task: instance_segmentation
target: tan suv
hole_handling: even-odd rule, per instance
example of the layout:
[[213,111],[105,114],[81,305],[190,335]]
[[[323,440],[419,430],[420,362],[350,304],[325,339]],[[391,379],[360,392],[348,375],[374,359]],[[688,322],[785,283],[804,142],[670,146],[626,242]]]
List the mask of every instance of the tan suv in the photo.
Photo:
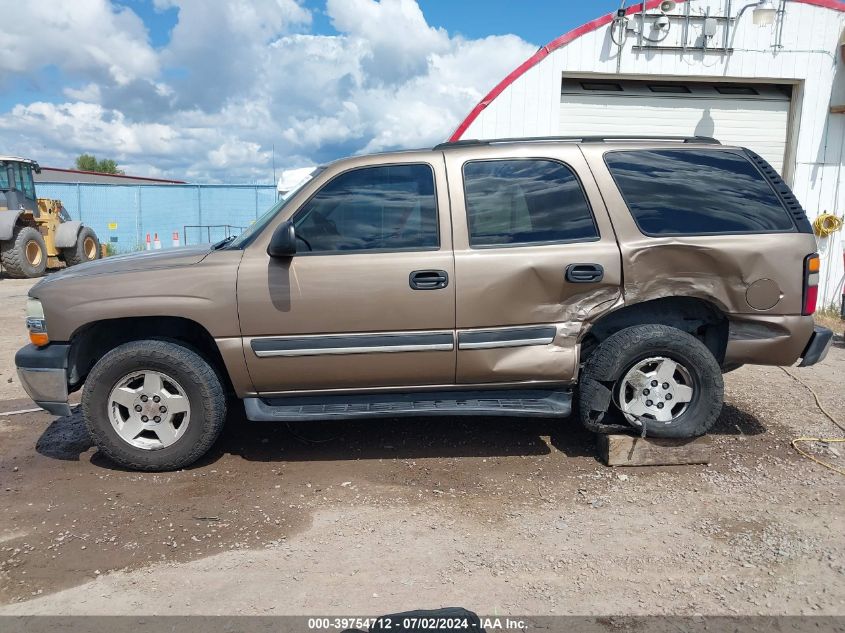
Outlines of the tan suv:
[[819,262],[809,222],[789,188],[757,154],[704,138],[672,139],[568,138],[457,142],[433,148],[344,159],[321,168],[237,238],[201,248],[184,248],[109,258],[54,274],[31,288],[27,320],[33,343],[16,354],[20,377],[34,401],[54,414],[68,415],[68,393],[83,387],[82,412],[97,446],[123,467],[148,470],[180,469],[205,454],[221,432],[231,395],[242,400],[248,420],[279,421],[415,416],[570,416],[577,385],[576,416],[596,433],[624,429],[668,438],[703,435],[716,421],[723,403],[723,373],[746,363],[780,365],[816,363],[826,355],[833,333],[813,325]]

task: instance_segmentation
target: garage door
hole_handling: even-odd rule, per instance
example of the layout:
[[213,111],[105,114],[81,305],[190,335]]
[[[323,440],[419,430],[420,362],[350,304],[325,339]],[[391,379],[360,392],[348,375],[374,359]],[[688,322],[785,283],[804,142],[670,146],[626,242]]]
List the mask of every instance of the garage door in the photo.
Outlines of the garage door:
[[774,167],[783,173],[786,149],[790,98],[790,86],[728,83],[701,83],[583,79],[564,79],[562,86],[560,121],[560,135],[650,135],[711,136],[726,144],[748,147],[764,157]]

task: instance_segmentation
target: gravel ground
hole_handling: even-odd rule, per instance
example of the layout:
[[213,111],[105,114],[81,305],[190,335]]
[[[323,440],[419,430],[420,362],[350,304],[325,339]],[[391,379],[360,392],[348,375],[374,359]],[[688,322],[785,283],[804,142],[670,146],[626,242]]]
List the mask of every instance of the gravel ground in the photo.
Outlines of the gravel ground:
[[[141,474],[117,470],[92,445],[77,415],[56,419],[45,413],[5,416],[1,413],[29,406],[11,373],[13,352],[22,342],[23,297],[30,282],[0,281],[0,614],[374,614],[458,604],[487,614],[845,614],[845,522],[841,519],[845,478],[797,455],[788,442],[795,436],[843,436],[817,409],[809,392],[779,368],[746,367],[726,375],[727,404],[714,433],[714,461],[710,466],[610,469],[596,461],[594,438],[569,421],[483,419],[419,420],[284,425],[249,423],[234,414],[213,453],[192,469],[166,474]],[[840,337],[827,360],[814,368],[789,370],[815,389],[828,411],[845,420],[845,345]],[[845,444],[810,444],[816,456],[845,468]]]

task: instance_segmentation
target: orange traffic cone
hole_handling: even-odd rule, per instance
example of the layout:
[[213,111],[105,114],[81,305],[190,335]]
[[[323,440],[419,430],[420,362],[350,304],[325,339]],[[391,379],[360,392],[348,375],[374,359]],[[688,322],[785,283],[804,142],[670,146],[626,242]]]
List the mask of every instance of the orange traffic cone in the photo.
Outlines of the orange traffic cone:
[[147,233],[146,236],[145,250],[151,250],[151,238],[150,233]]
[[178,231],[174,231],[172,235],[172,246],[175,247],[179,247],[180,245],[180,240],[179,233]]
[[161,247],[161,243],[157,234],[158,233],[154,233],[153,248],[157,250],[162,248]]

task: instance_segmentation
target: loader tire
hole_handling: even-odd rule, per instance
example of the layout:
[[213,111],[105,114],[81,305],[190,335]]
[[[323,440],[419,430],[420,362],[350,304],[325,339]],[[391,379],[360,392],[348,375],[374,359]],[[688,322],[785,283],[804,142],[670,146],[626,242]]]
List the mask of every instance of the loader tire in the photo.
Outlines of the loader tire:
[[0,243],[0,262],[9,278],[34,278],[42,276],[46,269],[48,256],[44,238],[36,228],[29,226],[18,226],[14,231],[12,239]]
[[68,267],[95,260],[100,257],[100,243],[93,229],[84,225],[80,230],[74,247],[66,248],[61,249],[62,258]]

